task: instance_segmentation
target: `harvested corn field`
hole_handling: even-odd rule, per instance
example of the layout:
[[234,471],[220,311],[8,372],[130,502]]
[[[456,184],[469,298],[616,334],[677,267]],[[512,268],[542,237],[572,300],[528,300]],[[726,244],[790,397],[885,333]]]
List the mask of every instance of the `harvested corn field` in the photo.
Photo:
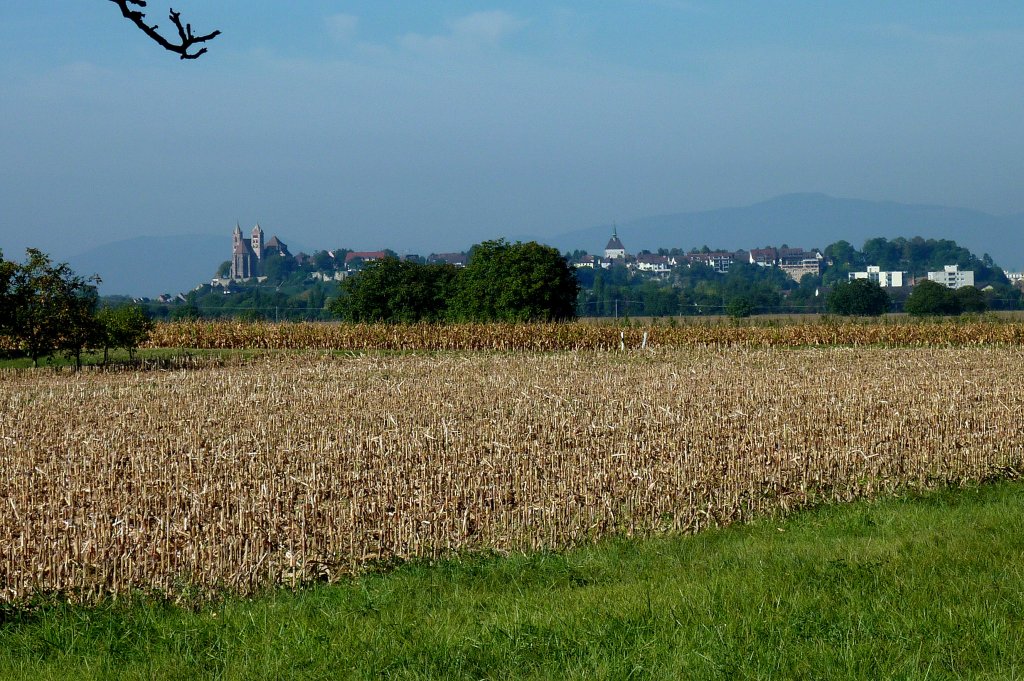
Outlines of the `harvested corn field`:
[[176,596],[226,589],[245,594],[274,585],[338,578],[380,561],[475,551],[520,551],[565,547],[616,533],[688,532],[823,501],[840,501],[902,489],[982,480],[1019,472],[1024,444],[1024,350],[1018,347],[926,349],[835,348],[781,349],[732,348],[531,354],[374,354],[340,357],[310,352],[269,355],[238,366],[144,372],[5,371],[0,379],[0,596],[15,602],[37,593],[58,591],[81,601],[138,589]]

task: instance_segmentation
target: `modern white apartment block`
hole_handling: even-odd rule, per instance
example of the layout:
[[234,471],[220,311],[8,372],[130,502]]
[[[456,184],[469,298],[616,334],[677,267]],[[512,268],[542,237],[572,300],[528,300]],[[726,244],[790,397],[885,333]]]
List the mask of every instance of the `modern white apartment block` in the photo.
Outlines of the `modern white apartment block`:
[[968,286],[974,286],[974,271],[960,271],[958,265],[946,265],[942,271],[930,272],[927,273],[928,280],[936,282],[953,289],[957,289]]
[[906,273],[901,271],[881,271],[879,266],[868,266],[867,271],[861,272],[851,272],[847,275],[850,281],[857,279],[865,279],[875,282],[881,287],[904,287],[906,279]]

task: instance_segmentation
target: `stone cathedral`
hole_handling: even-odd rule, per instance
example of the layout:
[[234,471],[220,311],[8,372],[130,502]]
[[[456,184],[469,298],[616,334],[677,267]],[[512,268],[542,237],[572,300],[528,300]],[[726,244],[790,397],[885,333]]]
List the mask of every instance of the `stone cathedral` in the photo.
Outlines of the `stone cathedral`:
[[243,280],[261,276],[261,261],[270,254],[276,254],[287,257],[291,257],[286,244],[280,241],[276,235],[271,237],[270,241],[264,241],[264,232],[258,224],[254,227],[248,240],[244,239],[240,227],[237,223],[233,233],[233,243],[230,275],[230,279]]

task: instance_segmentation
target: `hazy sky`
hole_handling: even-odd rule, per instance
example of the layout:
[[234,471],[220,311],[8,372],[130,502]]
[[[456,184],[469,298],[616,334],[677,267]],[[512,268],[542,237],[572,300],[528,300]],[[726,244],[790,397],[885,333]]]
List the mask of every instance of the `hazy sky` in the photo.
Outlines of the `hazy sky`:
[[[178,61],[129,24],[109,0],[3,0],[0,6],[0,249],[12,257],[31,244],[65,257],[104,242],[148,234],[228,233],[237,221],[305,246],[427,252],[460,249],[487,237],[550,234],[651,215],[747,204],[788,192],[817,191],[839,196],[963,206],[1000,214],[1024,212],[1024,3],[1013,1],[706,2],[699,0],[589,0],[585,2],[277,2],[177,0],[170,4],[200,31],[223,30],[199,61]],[[163,0],[150,0],[149,18],[170,29]]]

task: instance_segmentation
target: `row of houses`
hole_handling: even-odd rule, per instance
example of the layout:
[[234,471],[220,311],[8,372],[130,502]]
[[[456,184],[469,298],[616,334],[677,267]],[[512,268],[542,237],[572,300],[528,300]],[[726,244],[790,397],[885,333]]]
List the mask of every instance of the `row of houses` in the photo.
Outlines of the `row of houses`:
[[[311,274],[311,279],[325,281],[339,281],[344,279],[364,264],[389,257],[395,257],[391,253],[384,251],[372,251],[366,252],[352,251],[345,254],[343,264],[340,268],[317,271]],[[433,253],[425,258],[415,254],[401,256],[400,259],[413,262],[431,264],[446,264],[464,268],[468,260],[468,253],[459,252],[457,253]],[[328,252],[333,259],[333,253]]]
[[615,230],[606,247],[603,256],[587,255],[575,260],[572,264],[577,267],[599,268],[606,269],[619,262],[633,270],[658,274],[668,273],[677,266],[705,265],[720,273],[726,273],[734,263],[742,262],[765,267],[778,267],[797,282],[806,274],[820,275],[825,261],[823,254],[817,250],[808,251],[796,248],[766,248],[735,251],[716,251],[694,252],[677,255],[666,255],[643,253],[633,256],[628,254]]
[[[609,268],[618,262],[635,271],[663,274],[680,265],[691,266],[698,264],[709,267],[720,273],[727,273],[733,264],[741,262],[766,267],[778,267],[795,281],[799,281],[807,274],[819,276],[827,263],[824,255],[816,249],[809,251],[803,249],[784,247],[779,248],[771,247],[750,250],[693,252],[679,255],[666,255],[643,253],[633,256],[629,255],[617,234],[614,230],[602,256],[586,255],[573,262],[576,267],[597,268]],[[881,287],[897,287],[912,286],[916,283],[905,271],[883,271],[877,266],[868,266],[864,272],[849,272],[849,280],[864,279],[878,283]],[[962,270],[956,265],[947,265],[940,271],[927,272],[927,279],[936,282],[953,289],[974,286],[974,271]]]

